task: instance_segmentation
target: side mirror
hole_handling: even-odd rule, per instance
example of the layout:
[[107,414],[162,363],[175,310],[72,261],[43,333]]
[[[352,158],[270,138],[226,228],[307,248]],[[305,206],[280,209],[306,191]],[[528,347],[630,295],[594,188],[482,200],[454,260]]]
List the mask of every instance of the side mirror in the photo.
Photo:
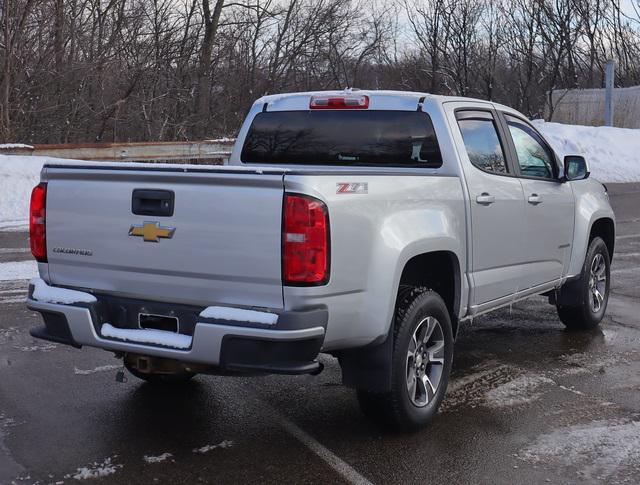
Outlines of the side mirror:
[[588,178],[590,173],[588,165],[584,157],[582,156],[569,155],[564,157],[564,179],[567,181],[582,180]]

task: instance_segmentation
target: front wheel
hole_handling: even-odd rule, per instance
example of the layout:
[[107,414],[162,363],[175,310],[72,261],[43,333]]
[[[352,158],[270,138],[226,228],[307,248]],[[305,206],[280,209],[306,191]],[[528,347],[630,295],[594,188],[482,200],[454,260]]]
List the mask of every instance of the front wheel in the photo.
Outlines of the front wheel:
[[359,390],[358,395],[359,402],[364,413],[375,421],[400,430],[413,430],[421,428],[429,422],[436,413],[446,391],[453,358],[453,335],[450,317],[444,301],[436,292],[425,290],[408,300],[400,303],[397,313],[392,361],[392,386],[390,392],[378,393]]
[[590,243],[582,270],[579,279],[565,284],[560,290],[557,307],[560,319],[569,329],[588,329],[595,328],[600,322],[604,316],[608,301],[610,289],[610,260],[607,246],[601,238],[595,237]]

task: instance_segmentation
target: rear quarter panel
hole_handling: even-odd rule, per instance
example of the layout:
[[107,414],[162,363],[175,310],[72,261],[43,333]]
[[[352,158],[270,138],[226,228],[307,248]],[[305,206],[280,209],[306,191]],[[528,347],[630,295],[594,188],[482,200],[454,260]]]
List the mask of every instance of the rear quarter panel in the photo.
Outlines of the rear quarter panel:
[[[465,212],[461,181],[455,176],[416,175],[408,173],[403,175],[375,175],[346,171],[344,175],[285,175],[285,191],[309,194],[322,200],[328,205],[331,236],[331,265],[330,282],[324,287],[283,287],[285,308],[291,310],[312,305],[326,305],[329,310],[329,320],[325,340],[324,351],[366,345],[385,335],[391,324],[398,286],[405,263],[414,256],[431,251],[451,251],[458,259],[460,268],[465,268]],[[336,194],[337,183],[368,183],[368,194]],[[464,288],[461,301],[466,301]]]

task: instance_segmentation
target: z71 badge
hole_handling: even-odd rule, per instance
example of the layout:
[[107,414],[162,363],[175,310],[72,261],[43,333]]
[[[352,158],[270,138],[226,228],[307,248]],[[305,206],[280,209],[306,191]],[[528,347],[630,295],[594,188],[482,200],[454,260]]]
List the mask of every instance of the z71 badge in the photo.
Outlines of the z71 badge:
[[336,183],[336,194],[368,194],[368,183],[364,182],[351,182],[349,183]]

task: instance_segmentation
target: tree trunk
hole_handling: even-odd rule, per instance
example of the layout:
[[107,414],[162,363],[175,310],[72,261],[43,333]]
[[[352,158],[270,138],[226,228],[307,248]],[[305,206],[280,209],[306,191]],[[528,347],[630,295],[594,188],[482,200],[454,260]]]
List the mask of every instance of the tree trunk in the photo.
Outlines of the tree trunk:
[[210,102],[211,62],[212,52],[218,29],[221,12],[224,4],[224,0],[216,0],[213,12],[210,9],[209,0],[203,0],[203,8],[205,32],[200,52],[197,74],[197,88],[195,100],[195,111],[197,115],[196,121],[199,127],[195,130],[201,136],[205,135],[209,118]]
[[3,24],[4,34],[3,38],[4,44],[4,63],[3,68],[2,91],[1,124],[0,136],[2,136],[2,141],[10,141],[11,132],[10,125],[9,103],[11,84],[11,69],[12,41],[10,29],[11,0],[4,0],[3,6],[4,26]]
[[64,59],[64,0],[55,0],[55,25],[54,23],[55,35],[54,43],[56,70],[59,77],[62,72],[62,66]]

